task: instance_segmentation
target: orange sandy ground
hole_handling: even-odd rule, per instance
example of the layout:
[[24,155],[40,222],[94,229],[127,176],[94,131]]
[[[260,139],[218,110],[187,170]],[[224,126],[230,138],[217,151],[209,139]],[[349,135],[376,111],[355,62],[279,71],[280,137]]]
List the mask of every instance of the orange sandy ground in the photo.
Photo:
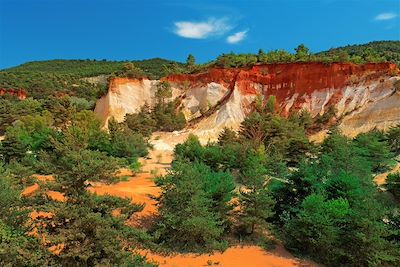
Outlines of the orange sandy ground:
[[289,253],[282,248],[277,249],[271,252],[267,252],[259,247],[255,246],[242,246],[244,247],[234,246],[236,247],[231,247],[222,253],[218,252],[211,254],[203,254],[199,255],[193,254],[178,254],[170,256],[163,256],[145,252],[141,250],[140,254],[145,255],[148,260],[158,263],[160,267],[179,267],[183,266],[188,267],[213,266],[232,267],[278,267],[301,266],[319,266],[311,262],[301,261],[295,258]]

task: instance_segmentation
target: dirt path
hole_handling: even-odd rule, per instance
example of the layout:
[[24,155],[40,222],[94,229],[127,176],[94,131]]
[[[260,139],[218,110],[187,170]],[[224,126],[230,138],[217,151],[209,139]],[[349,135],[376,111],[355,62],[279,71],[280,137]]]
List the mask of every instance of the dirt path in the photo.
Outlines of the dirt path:
[[[173,149],[176,144],[184,141],[187,136],[186,132],[182,135],[171,133],[156,133],[151,141],[155,148],[150,153],[148,158],[140,160],[142,164],[141,173],[135,175],[130,171],[124,168],[120,171],[119,176],[125,176],[128,180],[110,185],[96,184],[89,190],[98,194],[108,194],[123,197],[131,197],[133,202],[146,204],[145,208],[128,221],[129,225],[147,228],[151,223],[151,218],[157,213],[156,200],[152,197],[160,195],[160,190],[153,182],[154,173],[161,175],[165,174],[173,158]],[[168,256],[161,255],[144,250],[137,251],[141,254],[147,256],[148,259],[157,263],[163,267],[192,267],[197,266],[248,267],[280,267],[303,266],[319,266],[314,263],[297,259],[283,248],[280,244],[275,250],[268,252],[257,246],[237,246],[231,247],[222,253],[218,252],[211,254],[176,254]]]
[[[155,185],[154,178],[157,175],[164,175],[169,167],[172,160],[172,151],[162,151],[152,150],[147,158],[142,158],[139,160],[142,166],[141,168],[141,172],[135,175],[133,172],[128,169],[121,169],[117,175],[117,176],[126,178],[127,180],[115,184],[107,185],[100,183],[94,183],[92,187],[88,190],[100,195],[108,194],[121,197],[127,197],[131,198],[133,203],[137,203],[139,204],[144,203],[145,205],[144,209],[140,212],[135,214],[135,217],[131,219],[131,221],[148,219],[150,217],[156,214],[157,210],[156,206],[157,202],[153,199],[160,195],[160,188]],[[146,227],[146,225],[142,225],[141,226]]]

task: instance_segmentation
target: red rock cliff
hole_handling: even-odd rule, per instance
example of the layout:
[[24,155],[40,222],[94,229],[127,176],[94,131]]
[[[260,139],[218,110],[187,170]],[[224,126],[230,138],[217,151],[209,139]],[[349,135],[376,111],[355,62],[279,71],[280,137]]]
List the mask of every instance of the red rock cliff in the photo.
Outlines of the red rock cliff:
[[[168,82],[179,83],[189,82],[190,87],[200,87],[205,84],[213,82],[221,84],[227,87],[234,79],[238,90],[243,94],[258,94],[262,93],[265,97],[272,95],[276,96],[278,103],[282,104],[294,95],[302,96],[311,94],[328,89],[338,91],[333,93],[341,94],[340,90],[348,86],[354,86],[361,83],[366,84],[398,74],[398,70],[395,64],[391,63],[374,63],[359,65],[348,63],[335,63],[331,64],[317,63],[286,63],[282,64],[257,65],[248,69],[226,69],[214,68],[205,73],[190,75],[173,75],[165,78]],[[301,104],[301,99],[300,102],[294,103],[294,108],[300,108]],[[339,100],[341,95],[336,95],[334,99]]]

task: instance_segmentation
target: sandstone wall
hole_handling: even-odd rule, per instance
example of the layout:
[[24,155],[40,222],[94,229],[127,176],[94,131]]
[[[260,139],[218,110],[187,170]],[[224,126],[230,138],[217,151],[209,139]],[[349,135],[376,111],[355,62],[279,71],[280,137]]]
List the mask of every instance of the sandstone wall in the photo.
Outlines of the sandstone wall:
[[[258,65],[251,68],[225,69],[217,68],[211,69],[204,73],[187,75],[173,75],[161,79],[171,83],[174,97],[182,98],[182,108],[187,119],[201,118],[189,129],[206,138],[214,139],[223,127],[230,127],[237,129],[241,122],[252,110],[252,104],[257,95],[265,100],[271,95],[275,96],[279,105],[279,112],[284,115],[288,115],[291,110],[308,109],[313,116],[324,113],[330,105],[335,105],[338,111],[337,115],[343,117],[341,126],[345,134],[352,135],[375,128],[386,129],[392,125],[400,123],[399,96],[395,91],[393,84],[397,78],[398,70],[394,64],[386,63],[357,65],[348,63],[325,64],[321,63],[289,63],[283,64]],[[134,113],[146,102],[152,105],[154,98],[154,94],[158,81],[142,80],[131,80],[123,78],[117,78],[111,82],[108,94],[100,99],[97,103],[95,112],[106,122],[113,115],[118,121],[122,121],[126,113]]]

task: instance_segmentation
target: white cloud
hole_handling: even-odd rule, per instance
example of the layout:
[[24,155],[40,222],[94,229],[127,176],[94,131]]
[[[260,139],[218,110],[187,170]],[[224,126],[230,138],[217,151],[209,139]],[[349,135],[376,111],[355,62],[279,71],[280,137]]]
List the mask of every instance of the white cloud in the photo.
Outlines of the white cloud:
[[224,34],[232,28],[227,22],[228,21],[224,18],[219,19],[211,18],[206,21],[200,22],[180,21],[174,23],[175,27],[174,32],[178,35],[185,38],[200,39],[205,39],[211,36],[220,35]]
[[231,44],[235,44],[241,41],[245,38],[248,31],[246,30],[244,31],[237,32],[227,37],[226,41]]
[[385,13],[381,13],[377,15],[374,19],[375,20],[381,21],[385,20],[389,20],[393,19],[397,17],[397,14],[389,12]]

